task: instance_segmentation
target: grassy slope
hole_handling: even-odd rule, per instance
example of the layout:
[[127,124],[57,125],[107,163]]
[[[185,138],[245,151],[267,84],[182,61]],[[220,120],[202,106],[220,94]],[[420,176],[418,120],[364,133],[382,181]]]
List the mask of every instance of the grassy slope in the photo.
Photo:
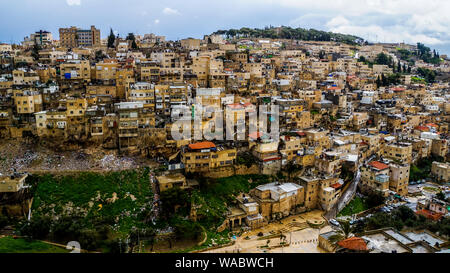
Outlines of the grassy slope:
[[39,241],[28,241],[24,239],[20,238],[15,239],[11,237],[4,237],[0,239],[0,253],[68,253],[68,250]]
[[363,199],[357,196],[339,213],[338,217],[339,216],[350,216],[356,213],[358,213],[366,210],[370,208],[369,207]]
[[269,176],[263,175],[238,175],[229,177],[217,179],[203,185],[200,190],[193,193],[192,200],[196,205],[201,205],[196,214],[206,216],[200,222],[207,228],[214,226],[220,225],[224,219],[223,216],[228,206],[235,202],[235,198],[240,192],[248,193],[250,189],[262,184],[269,183]]
[[[33,211],[34,215],[38,215],[59,216],[65,213],[65,207],[71,203],[73,208],[79,207],[84,215],[86,227],[89,227],[90,220],[100,217],[113,218],[119,218],[116,230],[125,234],[134,225],[141,225],[138,215],[141,207],[151,208],[152,192],[147,170],[134,170],[132,171],[112,172],[107,174],[87,173],[81,173],[76,176],[71,176],[55,177],[51,175],[37,176],[33,182],[35,185],[35,196],[33,204]],[[111,198],[115,192],[118,198],[114,203],[108,203],[106,199]],[[134,196],[136,200],[132,200],[128,193]]]

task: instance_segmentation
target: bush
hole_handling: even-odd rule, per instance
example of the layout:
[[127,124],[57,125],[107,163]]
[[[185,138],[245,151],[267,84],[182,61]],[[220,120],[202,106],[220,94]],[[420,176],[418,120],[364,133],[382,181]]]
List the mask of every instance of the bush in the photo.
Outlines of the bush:
[[21,234],[25,236],[28,236],[34,239],[46,239],[50,231],[51,225],[51,220],[49,217],[43,216],[33,216],[30,221],[27,221],[21,230]]
[[8,217],[1,215],[0,216],[0,229],[4,228],[9,222]]
[[179,239],[198,239],[201,234],[202,234],[202,230],[203,230],[198,222],[194,222],[186,220],[179,220],[174,224],[175,230],[175,234],[178,240]]
[[384,203],[385,199],[380,192],[370,192],[368,196],[366,201],[369,208],[375,207],[380,205]]
[[417,215],[409,208],[405,206],[401,206],[390,213],[382,212],[376,213],[362,224],[364,227],[358,227],[358,231],[361,232],[362,229],[366,231],[370,230],[383,228],[390,227],[395,228],[398,230],[402,230],[404,226],[417,230],[421,230],[426,229],[432,232],[438,232],[442,235],[446,236],[450,236],[450,218],[444,218],[439,221],[433,221],[428,219],[423,216]]
[[236,161],[237,165],[244,165],[248,168],[250,167],[257,162],[256,158],[252,154],[248,152],[244,152],[244,153],[238,155]]

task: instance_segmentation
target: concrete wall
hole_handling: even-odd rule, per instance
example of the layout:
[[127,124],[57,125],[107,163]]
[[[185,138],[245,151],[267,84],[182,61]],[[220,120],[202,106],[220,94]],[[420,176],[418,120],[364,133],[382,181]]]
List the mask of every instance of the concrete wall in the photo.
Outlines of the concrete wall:
[[212,169],[211,168],[209,172],[202,173],[205,177],[214,178],[220,178],[227,177],[235,175],[258,174],[260,173],[259,167],[256,165],[252,165],[252,166],[248,168],[244,165],[236,165],[234,166],[225,166]]

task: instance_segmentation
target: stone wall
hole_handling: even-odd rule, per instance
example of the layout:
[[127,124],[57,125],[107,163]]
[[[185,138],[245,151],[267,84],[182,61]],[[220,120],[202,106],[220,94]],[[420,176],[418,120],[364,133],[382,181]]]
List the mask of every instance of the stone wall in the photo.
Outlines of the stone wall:
[[235,175],[257,174],[259,174],[260,170],[258,166],[254,164],[253,166],[247,167],[245,165],[241,165],[227,166],[211,169],[207,172],[206,172],[202,174],[206,177],[213,178],[220,178],[227,177]]

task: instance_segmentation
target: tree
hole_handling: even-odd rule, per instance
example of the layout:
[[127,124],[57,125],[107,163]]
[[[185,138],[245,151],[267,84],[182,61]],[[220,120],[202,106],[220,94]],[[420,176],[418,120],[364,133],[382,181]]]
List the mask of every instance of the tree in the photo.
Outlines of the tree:
[[172,214],[175,213],[177,208],[180,207],[185,207],[189,205],[189,201],[188,194],[183,190],[178,187],[175,187],[168,189],[161,192],[161,197],[163,213],[168,217]]
[[376,82],[377,88],[378,88],[382,86],[382,82],[379,75],[378,77],[377,75],[377,79]]
[[7,216],[3,215],[0,215],[0,229],[1,229],[8,225],[9,220]]
[[126,36],[126,40],[132,41],[131,48],[134,49],[138,49],[138,45],[137,47],[135,36],[134,33],[128,33],[127,38]]
[[319,53],[319,59],[324,59],[325,57],[325,51],[321,50]]
[[39,45],[35,44],[34,45],[32,49],[31,56],[32,56],[34,60],[38,60],[39,58],[39,50],[41,50],[41,47]]
[[47,237],[50,231],[51,225],[51,221],[50,217],[46,217],[36,216],[31,218],[31,220],[26,222],[24,226],[22,227],[21,234],[28,236],[34,239],[43,239]]
[[288,173],[288,177],[289,181],[291,179],[293,174],[297,171],[301,170],[303,168],[300,165],[296,164],[292,161],[290,161],[286,166],[285,168]]
[[376,64],[387,65],[391,65],[391,61],[389,57],[389,56],[384,53],[379,53],[376,58],[375,61]]
[[95,60],[98,62],[106,57],[106,55],[102,53],[104,52],[101,50],[99,50],[95,52]]
[[403,205],[399,207],[397,208],[399,209],[395,210],[395,216],[399,219],[404,222],[408,220],[409,219],[416,219],[416,214],[408,207]]
[[381,193],[379,192],[370,192],[367,198],[367,204],[370,208],[378,206],[384,203],[385,199]]
[[351,226],[349,221],[338,221],[340,225],[339,224],[339,228],[335,235],[330,236],[329,240],[334,243],[347,239],[350,237],[353,231],[353,229]]
[[175,228],[175,234],[178,239],[196,239],[201,235],[202,231],[203,230],[198,222],[186,221],[187,220],[183,220],[176,222],[174,226]]
[[388,84],[387,78],[384,76],[384,72],[383,74],[382,72],[381,77],[382,86],[387,86]]
[[429,69],[420,67],[420,68],[417,69],[418,74],[425,79],[428,83],[432,83],[435,82],[436,74],[436,72]]
[[358,59],[358,62],[362,62],[365,63],[366,62],[366,58],[364,56],[360,56]]
[[440,192],[436,194],[436,196],[439,200],[446,201],[446,196],[443,191],[440,191]]
[[115,44],[115,36],[111,27],[110,32],[110,33],[108,37],[108,45],[107,43],[108,48],[113,48],[115,47],[114,42]]

